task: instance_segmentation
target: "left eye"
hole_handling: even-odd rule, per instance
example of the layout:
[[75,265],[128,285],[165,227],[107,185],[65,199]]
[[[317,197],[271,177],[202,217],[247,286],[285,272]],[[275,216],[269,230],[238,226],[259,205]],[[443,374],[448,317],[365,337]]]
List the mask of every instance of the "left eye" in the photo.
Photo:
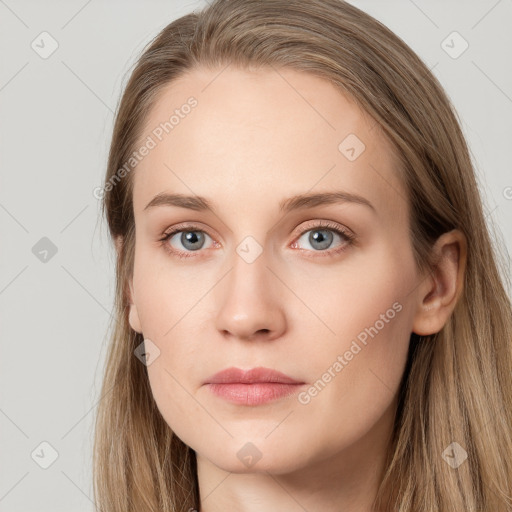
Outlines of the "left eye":
[[320,228],[316,228],[310,229],[303,233],[294,244],[294,248],[300,240],[304,240],[316,251],[324,251],[331,246],[335,237],[339,238],[343,242],[350,243],[350,238],[348,235],[337,229],[329,228]]

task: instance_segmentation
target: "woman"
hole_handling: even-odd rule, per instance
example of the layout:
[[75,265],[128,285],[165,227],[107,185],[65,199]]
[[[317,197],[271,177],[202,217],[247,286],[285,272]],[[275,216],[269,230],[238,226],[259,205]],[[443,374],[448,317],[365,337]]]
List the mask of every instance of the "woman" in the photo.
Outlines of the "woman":
[[117,253],[115,316],[96,427],[94,479],[97,509],[105,512],[146,511],[294,510],[353,511],[512,511],[512,313],[486,225],[471,160],[454,111],[437,80],[406,44],[371,16],[340,0],[217,0],[202,12],[185,16],[165,27],[143,52],[124,91],[116,118],[104,189],[104,210]]

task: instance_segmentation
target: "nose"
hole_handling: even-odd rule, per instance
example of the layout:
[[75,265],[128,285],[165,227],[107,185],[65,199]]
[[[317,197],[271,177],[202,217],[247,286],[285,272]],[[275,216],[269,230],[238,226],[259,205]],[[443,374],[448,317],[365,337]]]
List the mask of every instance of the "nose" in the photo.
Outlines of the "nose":
[[219,331],[226,338],[250,340],[272,340],[280,337],[286,331],[286,318],[284,310],[285,300],[283,286],[268,267],[268,262],[264,252],[254,261],[250,264],[236,253],[233,259],[233,267],[224,280],[221,287],[217,287],[217,308],[216,326]]

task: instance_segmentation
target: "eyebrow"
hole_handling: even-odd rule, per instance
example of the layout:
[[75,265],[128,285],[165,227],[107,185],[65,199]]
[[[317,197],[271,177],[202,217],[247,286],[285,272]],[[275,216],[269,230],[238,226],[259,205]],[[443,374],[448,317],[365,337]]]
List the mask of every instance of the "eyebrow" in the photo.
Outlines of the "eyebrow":
[[[300,194],[286,199],[279,203],[279,211],[282,213],[287,213],[294,210],[312,208],[318,206],[331,204],[348,202],[366,206],[376,212],[375,208],[370,201],[361,196],[343,191],[332,191],[334,192]],[[208,211],[214,213],[214,208],[211,202],[203,196],[190,196],[179,194],[159,193],[145,206],[144,211],[157,206],[174,206],[199,211]]]

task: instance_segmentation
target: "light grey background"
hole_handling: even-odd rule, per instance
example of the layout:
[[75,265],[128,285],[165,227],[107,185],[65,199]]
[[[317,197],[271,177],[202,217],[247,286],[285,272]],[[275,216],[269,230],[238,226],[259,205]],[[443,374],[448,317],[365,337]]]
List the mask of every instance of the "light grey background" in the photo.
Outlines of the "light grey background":
[[[54,1],[0,0],[0,170],[0,227],[1,231],[0,274],[0,512],[93,511],[91,468],[92,427],[97,404],[106,341],[105,334],[113,300],[114,282],[113,251],[106,236],[106,226],[99,218],[99,202],[93,197],[93,189],[102,184],[114,113],[128,71],[144,44],[173,19],[203,6],[203,2],[92,0]],[[512,144],[512,0],[444,1],[421,0],[352,1],[390,27],[419,54],[444,85],[459,114],[474,157],[491,227],[495,225],[502,251],[512,252],[512,178],[510,153]],[[469,43],[469,48],[456,59],[447,54],[441,43],[455,30]],[[30,46],[46,30],[58,43],[58,49],[45,60]],[[57,247],[57,254],[42,263],[32,249],[45,236]],[[35,462],[51,461],[51,450],[40,442],[49,442],[59,456],[46,470]],[[463,40],[451,38],[445,43],[459,51]]]

